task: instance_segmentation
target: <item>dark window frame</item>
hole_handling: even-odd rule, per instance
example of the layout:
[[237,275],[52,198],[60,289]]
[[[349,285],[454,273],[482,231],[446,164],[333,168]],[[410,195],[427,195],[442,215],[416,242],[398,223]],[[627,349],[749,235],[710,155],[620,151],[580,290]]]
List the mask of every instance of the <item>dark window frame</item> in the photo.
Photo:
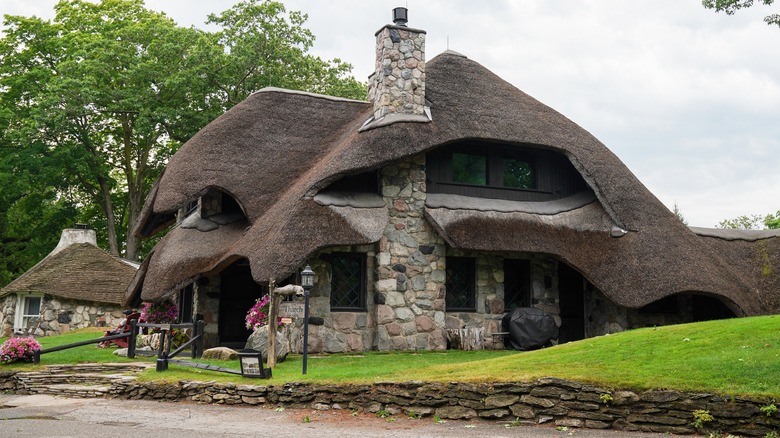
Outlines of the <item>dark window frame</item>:
[[[432,153],[438,169],[437,183],[447,185],[457,185],[493,189],[529,191],[538,191],[538,170],[536,154],[532,151],[510,146],[479,143],[468,143],[442,149]],[[458,181],[455,172],[455,154],[477,157],[484,157],[485,166],[484,185]],[[504,185],[505,165],[505,159],[513,159],[526,162],[532,171],[532,183],[527,187],[514,187]]]
[[503,267],[504,271],[504,303],[505,311],[509,311],[517,307],[533,307],[532,297],[531,264],[529,259],[504,259]]
[[[465,140],[440,146],[426,153],[426,191],[432,194],[447,194],[488,199],[497,199],[528,202],[542,202],[560,199],[576,194],[592,190],[570,159],[561,151],[543,145],[527,144],[513,144],[476,140]],[[474,177],[470,182],[476,182],[480,185],[458,182],[453,176],[453,153],[481,154],[488,162],[485,184],[481,185],[482,179]],[[513,159],[518,161],[511,165]],[[469,162],[464,159],[462,163]]]
[[[331,290],[329,300],[331,311],[340,312],[361,312],[367,310],[366,304],[367,290],[367,256],[365,253],[345,252],[334,252],[329,255],[328,259],[331,265]],[[357,263],[357,272],[351,272],[350,275],[356,276],[358,281],[357,288],[348,292],[350,296],[356,294],[358,295],[353,297],[349,300],[356,302],[356,305],[345,305],[342,303],[334,303],[335,294],[336,292],[335,288],[339,286],[337,277],[340,273],[336,267],[339,259],[351,260]]]
[[[462,257],[448,256],[446,259],[445,307],[447,312],[476,312],[476,300],[477,292],[476,281],[477,275],[476,258],[472,257]],[[465,289],[465,295],[459,293]],[[452,284],[455,280],[459,284]],[[457,268],[458,272],[452,272]]]
[[179,318],[179,323],[189,323],[193,322],[194,314],[194,286],[191,282],[190,284],[179,290],[178,304]]

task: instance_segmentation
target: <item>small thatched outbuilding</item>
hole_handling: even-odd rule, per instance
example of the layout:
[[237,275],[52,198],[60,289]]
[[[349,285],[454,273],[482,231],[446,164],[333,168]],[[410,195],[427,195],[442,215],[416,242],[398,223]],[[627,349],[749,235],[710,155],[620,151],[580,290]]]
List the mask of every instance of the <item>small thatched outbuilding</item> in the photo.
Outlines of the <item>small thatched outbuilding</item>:
[[27,333],[41,336],[58,334],[66,330],[94,326],[114,326],[123,318],[122,305],[127,287],[137,270],[138,264],[112,256],[96,246],[95,231],[81,226],[63,230],[61,238],[56,248],[36,265],[0,290],[0,301],[2,305],[2,324],[3,336],[9,336],[15,333]]
[[[664,206],[605,145],[579,126],[461,54],[449,51],[425,62],[424,32],[398,23],[377,31],[377,70],[370,78],[369,103],[271,88],[257,92],[200,131],[175,154],[148,197],[136,231],[146,237],[176,223],[143,263],[128,291],[127,304],[177,297],[206,319],[209,345],[240,343],[248,337],[242,321],[251,303],[267,289],[269,283],[298,282],[297,273],[308,263],[316,272],[309,351],[444,349],[452,335],[466,336],[476,348],[500,348],[500,320],[514,307],[539,307],[554,317],[563,342],[635,327],[780,312],[780,232],[734,232],[689,228]],[[301,320],[292,329],[292,343],[299,349]]]

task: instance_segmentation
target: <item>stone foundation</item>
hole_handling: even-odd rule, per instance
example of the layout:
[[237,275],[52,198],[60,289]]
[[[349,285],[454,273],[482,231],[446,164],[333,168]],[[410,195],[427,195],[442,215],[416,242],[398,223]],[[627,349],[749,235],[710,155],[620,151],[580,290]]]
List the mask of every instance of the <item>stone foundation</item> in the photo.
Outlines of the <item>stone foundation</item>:
[[[101,327],[114,328],[125,316],[121,313],[124,309],[118,305],[66,299],[45,295],[42,301],[40,321],[32,334],[37,337],[57,335],[69,330],[74,330],[89,327]],[[2,336],[8,337],[13,334],[17,297],[14,293],[5,298],[2,307]]]

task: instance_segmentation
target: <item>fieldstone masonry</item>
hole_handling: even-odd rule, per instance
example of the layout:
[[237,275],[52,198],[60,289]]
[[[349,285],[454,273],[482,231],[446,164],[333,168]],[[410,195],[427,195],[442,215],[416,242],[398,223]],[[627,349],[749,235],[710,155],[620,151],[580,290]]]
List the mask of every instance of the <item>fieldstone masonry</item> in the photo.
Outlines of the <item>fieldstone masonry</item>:
[[377,330],[376,348],[380,350],[444,350],[447,345],[445,326],[445,243],[424,218],[425,198],[425,156],[421,154],[382,169],[380,186],[389,211],[389,222],[380,241],[377,256],[377,277],[375,288],[379,303],[376,310]]
[[219,322],[219,300],[221,289],[221,277],[218,275],[207,277],[201,277],[195,282],[194,289],[194,314],[199,314],[203,316],[204,324],[204,346],[208,348],[220,345],[218,332]]
[[[514,425],[550,424],[558,427],[620,430],[678,434],[705,433],[763,437],[780,429],[780,418],[777,413],[768,414],[760,409],[769,405],[772,400],[690,393],[667,390],[638,391],[604,388],[556,378],[543,378],[533,382],[484,383],[480,384],[459,383],[387,382],[368,385],[314,385],[294,382],[280,385],[259,385],[187,381],[165,384],[153,382],[137,382],[127,376],[103,375],[104,385],[93,386],[98,370],[81,370],[89,373],[83,391],[76,387],[83,380],[70,369],[58,369],[31,373],[14,372],[0,372],[0,389],[21,394],[49,393],[50,387],[67,387],[67,393],[60,388],[59,393],[74,397],[105,397],[170,401],[189,401],[201,403],[266,407],[278,406],[301,409],[346,409],[367,413],[387,412],[393,415],[412,415],[463,420],[478,418]],[[693,427],[695,410],[705,410],[714,418],[698,430]],[[44,385],[43,379],[57,377],[54,385]]]
[[[121,306],[53,297],[47,295],[42,299],[41,317],[32,334],[36,336],[50,336],[59,334],[65,331],[97,326],[114,327],[124,318]],[[13,335],[14,322],[17,300],[16,294],[9,294],[2,305],[2,336],[7,337]]]
[[425,31],[392,25],[387,25],[376,33],[377,42],[376,47],[376,69],[369,79],[369,99],[374,105],[374,119],[379,119],[389,114],[423,115],[425,104]]
[[[308,351],[313,353],[330,352],[353,352],[371,350],[374,343],[376,322],[373,317],[375,310],[374,293],[372,288],[376,254],[375,245],[360,245],[356,246],[332,247],[310,259],[310,265],[315,274],[315,284],[310,293],[310,318]],[[333,252],[353,252],[366,254],[367,295],[366,311],[354,312],[331,311],[330,303],[331,287],[330,281],[331,275],[330,264],[323,260],[324,256]],[[291,346],[291,351],[301,352],[303,343],[303,319],[297,319],[284,333]]]

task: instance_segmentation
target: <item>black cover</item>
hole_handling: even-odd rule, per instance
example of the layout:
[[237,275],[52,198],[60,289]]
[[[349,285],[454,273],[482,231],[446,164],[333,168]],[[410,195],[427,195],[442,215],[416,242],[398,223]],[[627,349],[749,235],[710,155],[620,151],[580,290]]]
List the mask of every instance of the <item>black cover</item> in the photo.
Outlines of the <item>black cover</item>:
[[532,350],[551,345],[551,340],[558,338],[558,328],[552,316],[540,309],[525,307],[521,307],[513,310],[505,315],[502,320],[502,324],[503,332],[509,332],[507,346],[517,350]]

